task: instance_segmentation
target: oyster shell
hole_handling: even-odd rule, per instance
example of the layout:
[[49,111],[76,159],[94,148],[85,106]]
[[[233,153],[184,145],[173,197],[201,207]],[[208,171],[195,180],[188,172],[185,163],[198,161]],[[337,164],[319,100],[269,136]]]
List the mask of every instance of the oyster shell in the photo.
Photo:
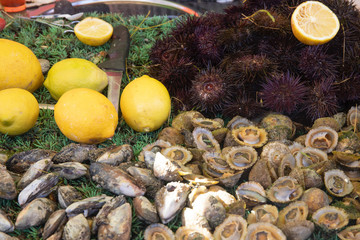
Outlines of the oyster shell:
[[192,160],[192,153],[184,147],[177,145],[169,147],[168,147],[162,150],[161,153],[167,158],[172,160],[177,161],[184,165]]
[[303,193],[303,189],[299,183],[298,184],[297,180],[289,176],[285,176],[277,179],[273,184],[267,191],[267,198],[271,201],[275,203],[283,204],[284,203],[288,203],[296,200],[300,198]]
[[134,158],[134,154],[133,150],[131,146],[127,144],[126,144],[118,146],[112,147],[111,147],[96,159],[96,162],[104,163],[115,166],[118,166],[120,163],[129,161]]
[[212,134],[211,131],[205,128],[198,127],[193,130],[192,134],[194,141],[195,144],[198,149],[207,151],[208,152],[216,152],[220,153],[221,151],[219,143],[217,141]]
[[306,147],[297,152],[295,156],[296,161],[296,165],[299,167],[307,167],[312,165],[315,164],[329,160],[327,154],[323,151],[322,150],[310,147]]
[[299,220],[301,221],[296,221],[290,222],[285,224],[281,229],[286,236],[288,240],[305,240],[309,238],[312,234],[314,231],[315,227],[313,222],[306,220]]
[[13,232],[14,230],[14,225],[10,218],[4,211],[0,209],[0,232]]
[[248,225],[247,234],[245,240],[270,239],[273,240],[286,240],[286,236],[284,234],[279,228],[274,225],[270,223],[264,222],[259,222],[257,223],[253,223]]
[[349,178],[342,170],[338,169],[332,169],[334,170],[329,170],[325,172],[324,177],[324,183],[326,188],[329,192],[331,194],[338,197],[343,197],[347,195],[352,192],[353,188],[353,186]]
[[313,219],[314,223],[328,230],[338,230],[348,225],[349,221],[347,213],[342,209],[332,206],[328,206],[321,208],[314,212],[312,216],[312,221]]
[[300,201],[296,201],[291,203],[280,211],[278,220],[277,224],[281,229],[286,224],[291,222],[295,222],[305,220],[307,219],[309,211],[306,202]]
[[347,114],[347,118],[346,116],[347,121],[347,125],[350,126],[356,126],[356,129],[359,129],[360,127],[360,106],[354,106],[350,108]]
[[81,193],[72,186],[68,185],[64,185],[66,186],[59,186],[57,190],[57,194],[58,200],[60,206],[65,209],[66,208],[73,203],[78,201],[82,199],[83,198]]
[[166,240],[175,240],[175,235],[170,228],[169,229],[166,225],[159,223],[155,223],[148,226],[147,227],[144,232],[144,240],[159,240],[157,239]]
[[159,222],[159,217],[158,217],[155,205],[149,201],[146,197],[142,196],[138,196],[133,199],[133,204],[135,211],[136,214],[139,219],[144,221],[148,224],[156,223]]
[[342,240],[356,240],[360,239],[360,224],[358,224],[356,225],[350,226],[346,228],[336,235]]
[[51,167],[53,163],[49,158],[47,159],[43,159],[36,162],[32,164],[22,177],[18,183],[17,185],[19,189],[23,189],[24,188],[33,181],[48,171]]
[[184,137],[179,130],[173,127],[166,127],[160,131],[158,135],[158,140],[161,140],[169,142],[172,145],[183,145],[185,140]]
[[6,170],[5,166],[1,165],[0,166],[0,180],[1,178],[0,185],[0,198],[11,200],[15,199],[17,195],[17,191],[15,183],[9,172]]
[[63,235],[63,239],[66,240],[90,240],[90,228],[87,220],[82,213],[77,215],[69,219],[64,228]]
[[156,194],[155,199],[155,205],[161,221],[165,224],[169,222],[174,218],[175,218],[176,214],[180,212],[185,205],[190,190],[190,186],[187,184],[176,182],[170,182],[165,186],[160,189]]
[[210,231],[211,229],[206,218],[200,214],[195,210],[191,208],[185,207],[182,211],[181,218],[182,226],[188,226],[190,227],[195,226],[208,229]]
[[236,194],[237,199],[243,199],[246,203],[247,206],[251,207],[260,204],[266,203],[267,199],[266,198],[266,193],[263,187],[258,183],[254,181],[249,181],[243,183],[239,185],[235,192]]
[[241,145],[250,146],[256,148],[262,147],[267,141],[267,134],[265,130],[264,129],[253,126],[248,126],[244,127],[241,127],[230,131],[230,134],[225,140],[224,146],[234,146]]
[[230,240],[244,240],[247,233],[247,224],[246,220],[242,217],[238,215],[233,215],[229,214],[222,223],[215,228],[213,235],[215,239]]
[[225,154],[225,158],[230,167],[231,168],[237,170],[243,170],[247,169],[251,167],[255,164],[258,159],[258,155],[256,150],[252,147],[246,146],[235,146],[237,147],[233,147]]
[[183,226],[178,228],[175,234],[175,239],[189,240],[193,239],[210,240],[214,240],[213,236],[212,235],[207,229],[194,226]]
[[338,133],[333,129],[329,127],[323,126],[315,128],[314,128],[309,131],[306,135],[305,144],[306,147],[311,147],[322,150],[323,151],[328,153],[335,149],[338,143]]
[[67,221],[65,210],[61,209],[54,212],[53,212],[47,220],[45,224],[42,236],[43,239],[47,239],[49,237],[64,226]]
[[247,222],[250,224],[258,222],[268,222],[274,224],[275,226],[278,220],[279,214],[278,208],[276,206],[268,204],[261,204],[263,205],[258,205],[253,208],[247,218]]

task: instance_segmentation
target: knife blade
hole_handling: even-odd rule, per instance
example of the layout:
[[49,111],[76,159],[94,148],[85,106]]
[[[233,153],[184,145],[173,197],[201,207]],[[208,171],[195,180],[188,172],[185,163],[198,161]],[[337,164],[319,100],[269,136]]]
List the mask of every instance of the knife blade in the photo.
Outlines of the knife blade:
[[119,109],[119,104],[120,92],[122,77],[126,67],[126,58],[128,57],[130,42],[130,35],[128,30],[125,26],[121,25],[114,28],[110,50],[109,48],[108,53],[108,59],[98,65],[101,68],[105,71],[108,77],[108,92],[107,96],[114,106],[117,112]]

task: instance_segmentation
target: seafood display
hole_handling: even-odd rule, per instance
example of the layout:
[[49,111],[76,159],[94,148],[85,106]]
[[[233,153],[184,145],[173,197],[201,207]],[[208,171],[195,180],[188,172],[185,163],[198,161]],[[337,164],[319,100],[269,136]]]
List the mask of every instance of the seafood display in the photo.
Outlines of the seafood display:
[[[42,239],[131,239],[135,237],[131,231],[134,217],[144,224],[142,239],[212,239],[216,240],[273,239],[308,239],[317,228],[327,232],[337,233],[340,239],[358,239],[359,231],[360,213],[360,144],[354,144],[353,136],[360,137],[352,117],[344,114],[317,120],[312,128],[305,128],[301,135],[294,130],[295,124],[283,115],[271,113],[258,120],[249,120],[237,115],[227,124],[218,119],[207,119],[195,110],[181,113],[174,118],[173,125],[163,129],[157,140],[143,147],[139,154],[135,154],[131,145],[127,144],[102,148],[96,146],[73,143],[56,152],[34,150],[13,154],[0,168],[0,197],[3,201],[16,202],[21,209],[17,215],[0,209],[0,232],[4,239],[17,239],[14,231],[40,226]],[[77,187],[68,183],[80,179],[85,179],[103,191],[95,196],[84,196]],[[271,120],[278,117],[282,125],[287,127],[287,134],[278,133]],[[173,221],[181,221],[181,227],[174,229],[167,225]],[[171,142],[165,139],[177,139]]]

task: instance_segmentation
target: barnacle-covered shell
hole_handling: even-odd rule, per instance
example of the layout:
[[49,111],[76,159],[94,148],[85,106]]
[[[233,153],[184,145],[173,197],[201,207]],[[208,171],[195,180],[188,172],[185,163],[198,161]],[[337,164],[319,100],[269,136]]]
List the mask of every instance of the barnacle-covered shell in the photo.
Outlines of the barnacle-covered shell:
[[303,188],[301,186],[297,181],[297,180],[289,176],[285,176],[277,179],[273,184],[267,191],[267,198],[271,201],[275,203],[288,203],[296,200],[300,198],[303,192]]
[[204,118],[204,117],[200,112],[196,111],[184,111],[186,112],[182,112],[175,117],[172,122],[172,126],[180,131],[184,129],[191,131],[193,130],[192,119],[195,118]]
[[315,223],[316,224],[329,230],[338,230],[344,227],[348,224],[349,220],[347,214],[343,209],[332,206],[327,206],[317,210],[312,216],[312,219]]
[[306,147],[311,147],[316,148],[328,153],[335,149],[337,145],[338,141],[338,133],[333,129],[329,127],[323,126],[315,128],[314,128],[309,131],[306,135],[305,144]]
[[285,224],[281,229],[286,236],[288,240],[305,240],[309,238],[312,234],[313,233],[315,228],[314,223],[308,220],[301,220],[299,221],[293,221]]
[[342,170],[338,169],[334,169],[332,170],[326,171],[324,175],[324,183],[326,188],[329,192],[331,194],[338,197],[342,197],[352,192],[353,188],[353,186],[349,178]]
[[358,224],[356,225],[350,226],[346,228],[336,235],[342,240],[356,240],[360,239],[360,224]]
[[162,150],[161,153],[166,157],[172,160],[177,161],[184,165],[192,160],[192,153],[184,147],[177,145],[169,147],[168,147]]
[[163,140],[156,140],[156,141],[143,147],[142,151],[140,152],[138,157],[139,161],[145,161],[145,152],[150,151],[154,153],[155,155],[157,152],[161,152],[164,149],[171,146],[172,145],[168,142]]
[[244,127],[253,125],[255,124],[251,121],[243,117],[239,116],[235,116],[229,121],[226,127],[230,130],[235,129],[242,127]]
[[250,224],[258,222],[268,222],[273,224],[276,225],[276,222],[277,224],[279,214],[278,209],[276,206],[268,204],[261,204],[263,205],[258,205],[253,208],[247,218],[248,223]]
[[210,152],[221,152],[220,146],[219,144],[212,134],[210,130],[204,128],[198,127],[193,130],[192,135],[194,139],[194,142],[197,148]]
[[222,128],[224,126],[220,122],[212,119],[205,118],[201,118],[195,117],[196,118],[192,118],[191,121],[194,127],[194,128],[199,127],[209,129],[211,131]]
[[144,240],[159,240],[157,239],[166,240],[175,240],[175,235],[170,228],[169,229],[166,225],[159,223],[155,223],[150,225],[145,229],[144,234]]
[[225,158],[230,167],[231,168],[237,170],[244,170],[249,168],[253,166],[257,160],[258,158],[258,154],[256,150],[252,147],[246,146],[235,146],[237,147],[233,147],[225,154]]
[[266,193],[263,187],[258,183],[254,181],[249,181],[243,183],[239,185],[235,192],[238,199],[243,199],[246,203],[246,205],[251,207],[256,205],[265,203],[267,201],[266,197]]
[[244,240],[247,233],[247,224],[246,220],[242,217],[238,215],[229,214],[222,223],[215,228],[213,235],[215,239],[230,240]]
[[277,225],[281,228],[282,227],[286,224],[290,222],[294,222],[304,220],[306,220],[309,212],[308,207],[306,203],[302,201],[296,201],[291,203],[280,211]]
[[260,125],[263,128],[267,131],[268,135],[269,141],[283,140],[292,138],[295,134],[296,128],[291,119],[287,116],[280,114],[269,114],[261,120]]
[[338,121],[335,118],[331,117],[322,117],[324,118],[319,118],[315,120],[312,127],[313,129],[316,128],[323,126],[325,126],[329,127],[333,129],[337,132],[340,130],[340,125]]
[[178,228],[175,234],[175,239],[188,240],[198,239],[205,240],[214,240],[214,238],[210,232],[205,228],[198,227],[194,226],[183,226]]
[[225,146],[232,146],[241,145],[250,146],[256,148],[262,147],[267,141],[268,140],[267,136],[267,132],[263,129],[255,126],[247,126],[231,130],[231,139],[225,139]]
[[357,127],[355,128],[359,129],[360,127],[360,106],[354,106],[350,108],[347,114],[347,125],[350,126],[355,126],[356,123]]
[[295,156],[297,166],[300,167],[307,167],[312,165],[315,164],[329,160],[327,154],[323,151],[322,150],[310,147],[306,147],[297,152]]
[[248,225],[247,234],[245,240],[270,239],[273,240],[286,240],[286,236],[284,234],[279,228],[274,225],[270,223],[264,222],[259,222],[257,223],[253,223]]

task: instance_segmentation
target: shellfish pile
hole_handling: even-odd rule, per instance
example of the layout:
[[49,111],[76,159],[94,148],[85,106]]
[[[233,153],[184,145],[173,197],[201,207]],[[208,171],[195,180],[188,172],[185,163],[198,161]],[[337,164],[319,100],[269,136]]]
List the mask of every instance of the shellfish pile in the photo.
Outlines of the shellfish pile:
[[[135,215],[147,226],[143,234],[145,239],[308,239],[317,228],[325,232],[336,233],[340,239],[360,239],[360,160],[359,107],[352,107],[348,113],[339,113],[331,117],[317,119],[311,128],[300,135],[291,119],[284,115],[271,113],[258,120],[249,120],[238,115],[226,124],[221,118],[209,119],[196,111],[182,112],[173,119],[171,127],[163,128],[156,141],[145,146],[137,157],[130,145],[111,146],[107,148],[73,143],[56,152],[48,150],[38,149],[17,153],[8,158],[0,158],[0,197],[6,201],[16,201],[21,209],[19,213],[11,217],[9,212],[0,209],[0,239],[18,239],[11,234],[15,229],[22,230],[41,225],[42,239],[119,239],[124,240],[137,237],[131,235],[133,206]],[[85,177],[109,193],[86,197],[67,181]],[[175,232],[166,225],[177,216],[181,216],[181,226]]]

